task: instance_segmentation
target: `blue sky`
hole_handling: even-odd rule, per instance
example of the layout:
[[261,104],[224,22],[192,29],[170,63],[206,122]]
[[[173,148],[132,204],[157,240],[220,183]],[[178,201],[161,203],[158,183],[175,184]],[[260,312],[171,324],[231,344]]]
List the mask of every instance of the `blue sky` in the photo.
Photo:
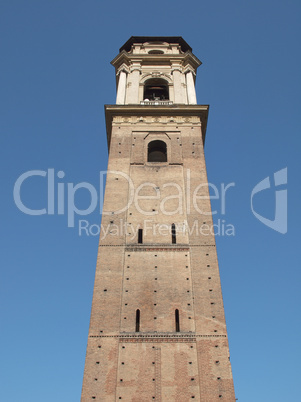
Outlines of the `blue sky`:
[[[77,227],[68,229],[66,215],[28,216],[16,207],[13,197],[14,184],[21,174],[30,170],[63,171],[66,176],[55,183],[73,183],[88,182],[98,188],[99,171],[107,169],[107,150],[103,104],[115,103],[115,74],[110,62],[117,54],[120,47],[132,35],[183,36],[203,64],[199,69],[196,88],[199,104],[211,104],[205,149],[209,181],[217,185],[234,182],[236,186],[228,192],[226,215],[217,214],[214,220],[223,219],[235,226],[235,236],[216,236],[236,395],[240,402],[299,400],[300,350],[300,260],[298,256],[300,219],[298,208],[300,197],[300,3],[296,1],[193,1],[112,2],[69,0],[32,0],[28,1],[4,0],[0,4],[1,68],[1,163],[2,190],[1,203],[2,218],[1,289],[1,379],[0,400],[29,402],[78,401],[80,397],[97,253],[98,236],[79,236]],[[264,225],[251,213],[250,196],[255,185],[265,178],[284,168],[288,169],[288,201],[288,233],[281,234]],[[47,200],[45,178],[38,177],[28,182],[22,191],[23,201],[33,208],[43,208]],[[270,219],[275,219],[275,187],[256,195],[254,206],[257,212]],[[98,211],[86,217],[92,223],[101,223]],[[83,193],[77,204],[83,208],[90,201]]]

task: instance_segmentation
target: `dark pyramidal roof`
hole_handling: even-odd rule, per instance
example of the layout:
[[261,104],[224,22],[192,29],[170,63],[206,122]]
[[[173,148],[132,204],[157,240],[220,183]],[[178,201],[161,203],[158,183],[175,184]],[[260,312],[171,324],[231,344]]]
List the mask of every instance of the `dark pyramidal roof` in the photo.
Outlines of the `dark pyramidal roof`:
[[159,42],[175,43],[179,43],[183,52],[190,51],[192,51],[192,49],[187,43],[181,36],[132,36],[120,49],[119,51],[125,50],[125,51],[129,52],[133,43],[137,43],[154,42],[158,41]]

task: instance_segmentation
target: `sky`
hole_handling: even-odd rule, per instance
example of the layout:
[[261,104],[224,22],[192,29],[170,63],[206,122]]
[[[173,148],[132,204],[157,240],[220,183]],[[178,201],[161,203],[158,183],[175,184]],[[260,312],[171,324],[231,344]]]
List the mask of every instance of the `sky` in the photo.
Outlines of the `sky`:
[[[78,223],[82,216],[75,216],[75,227],[68,227],[67,212],[32,216],[21,211],[15,201],[13,191],[19,177],[30,170],[45,172],[48,176],[35,176],[24,183],[21,194],[23,203],[33,209],[47,208],[47,177],[54,171],[55,186],[89,182],[101,193],[98,174],[107,168],[107,147],[103,104],[115,104],[115,69],[109,64],[130,36],[183,36],[203,64],[199,69],[196,84],[198,104],[210,104],[205,151],[209,182],[217,186],[235,183],[227,193],[225,215],[221,210],[218,200],[212,200],[215,224],[234,225],[234,236],[218,234],[216,238],[236,397],[241,402],[276,402],[300,400],[300,248],[300,215],[298,211],[300,196],[300,18],[301,4],[296,0],[213,1],[193,0],[189,2],[156,0],[147,3],[139,1],[61,0],[2,0],[0,5],[1,69],[1,124],[1,234],[0,319],[1,377],[0,400],[7,402],[74,402],[80,399],[99,236],[79,234]],[[91,224],[101,224],[99,209],[84,217]],[[77,208],[87,208],[89,197],[83,191],[77,198]],[[251,192],[264,178],[265,191],[253,193],[254,214],[251,209]]]

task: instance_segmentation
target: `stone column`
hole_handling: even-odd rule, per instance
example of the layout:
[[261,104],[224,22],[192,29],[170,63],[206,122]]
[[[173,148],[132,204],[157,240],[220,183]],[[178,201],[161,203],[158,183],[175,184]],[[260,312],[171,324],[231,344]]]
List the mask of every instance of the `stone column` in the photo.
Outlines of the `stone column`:
[[140,74],[140,70],[138,67],[134,67],[131,71],[131,72],[128,76],[128,82],[130,86],[128,86],[126,97],[126,104],[138,104],[139,102],[139,90]]
[[125,102],[126,87],[126,83],[127,75],[125,71],[120,71],[119,76],[118,88],[117,91],[116,104],[124,104]]
[[188,71],[186,75],[187,94],[188,98],[188,104],[197,104],[196,94],[195,90],[195,86],[194,82],[193,73],[190,71]]
[[183,101],[182,92],[181,77],[181,73],[179,69],[174,69],[173,72],[173,78],[174,96],[174,103],[184,103]]

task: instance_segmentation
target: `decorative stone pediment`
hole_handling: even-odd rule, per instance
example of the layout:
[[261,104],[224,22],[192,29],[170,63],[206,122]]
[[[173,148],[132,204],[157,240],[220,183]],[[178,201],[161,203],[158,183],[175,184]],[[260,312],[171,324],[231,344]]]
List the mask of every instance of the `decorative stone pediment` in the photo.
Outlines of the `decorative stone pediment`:
[[167,74],[162,72],[156,71],[155,71],[151,73],[147,73],[143,74],[140,80],[140,84],[142,85],[149,79],[156,78],[160,78],[165,80],[170,84],[172,84],[172,78]]

